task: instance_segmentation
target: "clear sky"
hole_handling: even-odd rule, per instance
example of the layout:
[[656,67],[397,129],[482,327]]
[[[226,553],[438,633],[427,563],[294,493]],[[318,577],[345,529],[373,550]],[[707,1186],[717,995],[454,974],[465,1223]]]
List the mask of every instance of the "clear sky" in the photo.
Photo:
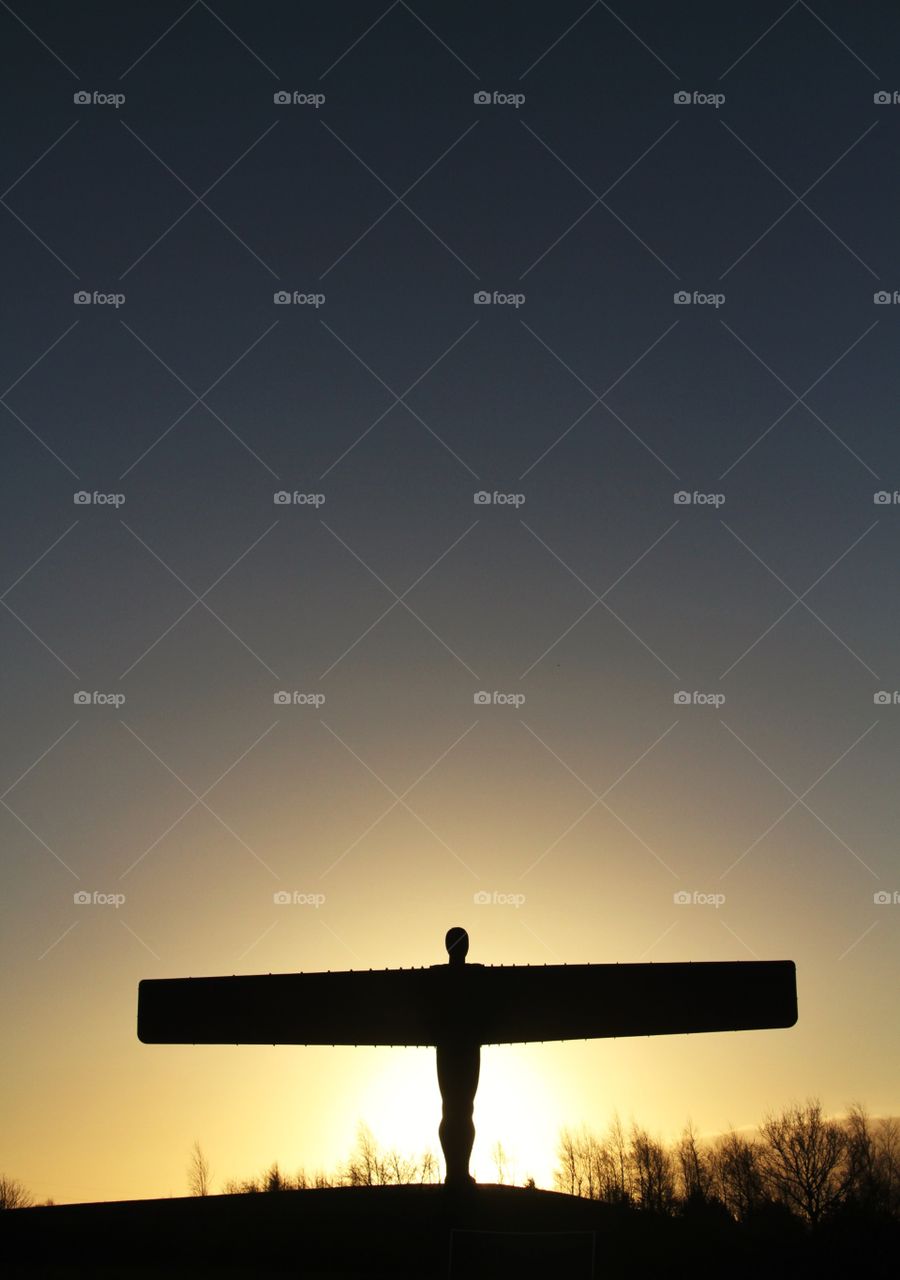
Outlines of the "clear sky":
[[494,963],[795,959],[801,1017],[793,1030],[485,1049],[474,1170],[492,1178],[491,1147],[501,1140],[517,1174],[549,1186],[560,1125],[604,1126],[615,1109],[670,1137],[691,1117],[702,1133],[755,1124],[767,1108],[815,1093],[832,1112],[859,1098],[876,1114],[897,1113],[900,700],[897,567],[900,538],[898,153],[900,14],[890,3],[586,4],[160,2],[141,6],[37,0],[0,9],[4,56],[2,413],[4,477],[0,643],[3,1053],[0,1169],[56,1201],[183,1194],[189,1147],[199,1137],[220,1182],[270,1165],[332,1169],[348,1154],[361,1119],[385,1146],[436,1151],[439,1102],[430,1050],[142,1046],[134,1031],[140,978],[439,964],[450,924],[469,929],[472,960]]

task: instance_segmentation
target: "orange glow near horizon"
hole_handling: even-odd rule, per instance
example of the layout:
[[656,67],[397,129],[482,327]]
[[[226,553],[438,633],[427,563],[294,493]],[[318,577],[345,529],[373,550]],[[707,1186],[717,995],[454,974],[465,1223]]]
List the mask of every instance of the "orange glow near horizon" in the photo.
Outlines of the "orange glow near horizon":
[[[284,1172],[334,1173],[352,1153],[360,1121],[369,1127],[381,1148],[416,1157],[427,1149],[440,1156],[437,1129],[440,1113],[433,1049],[217,1046],[144,1046],[137,1041],[134,1023],[137,979],[200,972],[196,956],[221,951],[221,934],[192,938],[193,961],[174,957],[165,965],[143,952],[111,909],[92,929],[77,929],[37,967],[22,972],[16,998],[21,1017],[17,1052],[3,1063],[6,1164],[41,1197],[60,1201],[184,1195],[190,1146],[198,1138],[212,1164],[214,1191],[231,1179],[257,1175],[276,1160]],[[672,1140],[690,1117],[702,1134],[757,1124],[766,1109],[815,1092],[834,1113],[858,1096],[878,1115],[897,1110],[891,1085],[858,1060],[852,1027],[827,1061],[816,1054],[829,1004],[842,991],[804,958],[824,943],[796,921],[800,1014],[798,1027],[780,1031],[484,1047],[477,1100],[473,1170],[479,1181],[496,1181],[495,1145],[503,1144],[509,1180],[551,1187],[560,1127],[604,1129],[615,1111]],[[402,941],[385,948],[381,921],[361,919],[353,936],[354,953],[384,963],[434,960],[451,919],[469,922],[472,960],[534,962],[538,946],[527,925],[527,904],[517,908],[457,908],[408,928]],[[653,959],[741,959],[741,946],[711,912],[701,932],[680,930],[670,896],[653,925],[641,924],[642,935],[670,933],[653,953]],[[306,908],[301,946],[306,968],[342,968],[349,922],[326,917]],[[297,938],[281,937],[276,927],[236,969],[246,972],[296,971]],[[592,950],[590,916],[552,935],[555,946],[581,962]],[[624,959],[638,959],[625,945],[626,921],[609,921],[605,946],[593,958],[608,961],[618,940]],[[95,965],[111,944],[122,948],[123,964],[97,984]],[[848,996],[857,982],[850,967],[843,979]],[[787,943],[771,950],[770,959],[790,950]],[[50,1046],[65,1043],[63,1059]],[[323,959],[307,963],[316,948]]]

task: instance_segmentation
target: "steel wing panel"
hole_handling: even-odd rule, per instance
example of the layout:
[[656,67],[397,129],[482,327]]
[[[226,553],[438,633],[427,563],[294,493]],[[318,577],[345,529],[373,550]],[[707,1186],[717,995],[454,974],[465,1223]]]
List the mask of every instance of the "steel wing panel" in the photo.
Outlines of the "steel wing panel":
[[323,1044],[435,1044],[435,1019],[427,985],[428,969],[418,969],[147,980],[138,983],[138,1038],[146,1043]]
[[482,1044],[745,1030],[793,1026],[797,1019],[796,972],[792,961],[718,962],[486,968],[478,1002],[479,1039]]

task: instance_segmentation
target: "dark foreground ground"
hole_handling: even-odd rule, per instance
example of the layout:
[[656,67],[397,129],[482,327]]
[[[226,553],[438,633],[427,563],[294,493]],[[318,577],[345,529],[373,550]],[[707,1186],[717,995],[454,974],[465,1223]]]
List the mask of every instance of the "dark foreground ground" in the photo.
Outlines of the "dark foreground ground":
[[419,1280],[488,1277],[577,1277],[600,1280],[724,1275],[769,1280],[833,1274],[897,1278],[898,1242],[890,1227],[845,1223],[838,1230],[811,1236],[794,1221],[780,1217],[740,1228],[716,1214],[666,1219],[545,1191],[482,1185],[460,1196],[438,1185],[364,1188],[332,1188],[278,1193],[41,1207],[0,1213],[0,1262],[6,1275],[17,1277],[303,1277],[378,1278],[415,1277]]

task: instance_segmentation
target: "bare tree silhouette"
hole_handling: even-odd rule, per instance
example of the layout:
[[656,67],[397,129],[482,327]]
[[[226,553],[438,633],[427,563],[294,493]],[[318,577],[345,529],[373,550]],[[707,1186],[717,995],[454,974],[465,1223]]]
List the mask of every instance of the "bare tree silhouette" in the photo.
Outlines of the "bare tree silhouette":
[[0,1210],[30,1207],[34,1203],[33,1196],[19,1180],[3,1175],[0,1179]]
[[508,1156],[500,1140],[498,1140],[495,1145],[492,1151],[492,1158],[495,1166],[498,1184],[503,1185],[506,1181],[509,1175],[508,1163]]
[[676,1201],[676,1161],[664,1145],[634,1123],[627,1137],[617,1115],[603,1138],[599,1138],[585,1128],[577,1135],[565,1130],[561,1133],[559,1156],[561,1165],[555,1176],[556,1187],[569,1193],[612,1203],[628,1204],[664,1213],[670,1213]]
[[372,1186],[385,1184],[390,1181],[388,1167],[368,1126],[361,1122],[358,1127],[356,1147],[346,1166],[346,1181],[353,1186]]
[[420,1184],[437,1182],[441,1178],[438,1161],[430,1150],[426,1150],[420,1158],[403,1156],[394,1149],[383,1153],[368,1126],[360,1122],[357,1133],[357,1145],[342,1173],[341,1181],[353,1186]]
[[211,1179],[211,1172],[208,1161],[202,1150],[199,1140],[195,1140],[191,1151],[190,1162],[188,1168],[188,1182],[190,1194],[194,1196],[206,1196],[210,1193]]
[[676,1193],[674,1160],[663,1144],[637,1126],[632,1125],[630,1146],[632,1177],[632,1199],[640,1208],[663,1214],[670,1213],[675,1205]]
[[777,1115],[768,1115],[761,1126],[763,1178],[776,1198],[814,1225],[840,1202],[846,1190],[846,1158],[849,1144],[847,1132],[837,1123],[825,1119],[819,1101],[811,1100],[804,1105],[792,1104]]
[[895,1117],[874,1123],[861,1103],[855,1103],[851,1106],[846,1123],[847,1145],[846,1166],[846,1190],[848,1200],[861,1209],[882,1214],[897,1214],[900,1209],[900,1124]]
[[709,1154],[700,1143],[692,1122],[688,1122],[684,1129],[676,1150],[682,1198],[688,1203],[701,1203],[708,1201],[712,1193],[713,1176],[712,1163]]
[[420,1157],[405,1156],[393,1149],[384,1153],[366,1123],[359,1122],[356,1144],[347,1161],[333,1175],[318,1171],[312,1174],[301,1168],[294,1177],[282,1173],[276,1161],[260,1177],[245,1179],[229,1179],[224,1186],[224,1194],[246,1194],[344,1186],[421,1185],[441,1182],[442,1174],[439,1162],[431,1150],[427,1148]]
[[711,1153],[710,1162],[713,1191],[732,1217],[739,1221],[746,1221],[766,1199],[758,1144],[736,1132],[732,1129],[718,1140]]

